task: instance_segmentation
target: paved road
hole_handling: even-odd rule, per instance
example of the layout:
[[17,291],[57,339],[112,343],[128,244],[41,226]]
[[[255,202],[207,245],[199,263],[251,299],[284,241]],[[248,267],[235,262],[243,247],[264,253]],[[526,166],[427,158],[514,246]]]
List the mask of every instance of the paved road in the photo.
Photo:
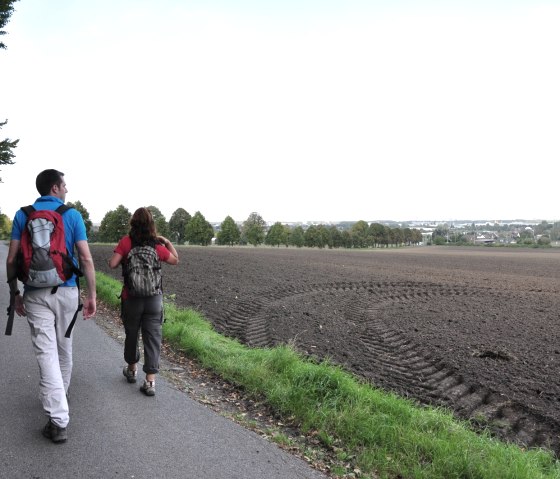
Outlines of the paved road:
[[0,241],[0,364],[2,375],[0,386],[0,478],[51,479],[78,478],[157,478],[266,479],[271,478],[292,479],[317,479],[325,477],[294,456],[288,454],[255,434],[211,411],[174,388],[162,378],[157,378],[157,397],[149,398],[138,392],[138,384],[128,384],[122,375],[122,347],[92,321],[79,319],[74,330],[74,371],[71,385],[69,438],[67,443],[57,445],[42,437],[41,430],[46,422],[38,397],[38,367],[33,353],[26,320],[16,316],[11,337],[4,334],[9,296],[5,272],[6,244]]

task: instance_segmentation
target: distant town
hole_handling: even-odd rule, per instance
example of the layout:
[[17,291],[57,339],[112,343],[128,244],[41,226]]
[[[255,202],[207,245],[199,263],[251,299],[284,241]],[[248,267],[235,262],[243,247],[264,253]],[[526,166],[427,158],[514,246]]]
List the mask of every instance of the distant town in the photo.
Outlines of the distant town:
[[[355,221],[335,221],[275,222],[265,221],[255,212],[245,221],[235,221],[229,217],[222,222],[208,222],[199,212],[191,219],[187,219],[189,227],[181,226],[172,218],[169,222],[157,211],[157,231],[164,232],[178,244],[219,244],[234,245],[256,244],[296,246],[361,248],[374,247],[452,245],[521,246],[534,247],[560,247],[560,221],[534,220],[517,219],[513,220],[461,220],[395,221],[391,220]],[[127,231],[108,227],[103,231],[103,225],[93,224],[91,240],[108,242],[115,241]]]
[[[515,220],[478,220],[431,220],[421,221],[415,220],[398,222],[393,220],[378,220],[368,221],[368,224],[378,223],[390,228],[407,228],[419,230],[422,235],[422,245],[451,243],[470,244],[502,244],[541,245],[560,246],[560,221],[513,219]],[[329,227],[335,226],[339,231],[350,230],[357,221],[341,221],[337,222],[321,221],[308,221],[304,222],[281,222],[290,228],[300,226],[305,230],[312,226],[323,225]],[[221,223],[211,223],[216,232],[220,230]],[[271,227],[273,223],[267,221],[267,227]]]

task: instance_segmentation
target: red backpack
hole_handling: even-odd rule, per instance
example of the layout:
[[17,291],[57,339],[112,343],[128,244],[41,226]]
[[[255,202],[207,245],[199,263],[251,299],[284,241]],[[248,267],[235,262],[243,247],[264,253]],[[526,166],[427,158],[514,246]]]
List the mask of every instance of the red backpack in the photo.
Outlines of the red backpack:
[[81,271],[75,266],[66,248],[64,225],[62,214],[71,208],[66,205],[61,205],[55,210],[37,210],[32,206],[27,206],[20,209],[28,216],[22,233],[18,255],[17,268],[17,278],[26,285],[38,288],[47,287],[53,288],[55,293],[57,287],[71,278],[73,274],[82,275]]
[[[17,278],[26,285],[38,288],[52,287],[51,293],[55,294],[59,286],[71,278],[75,273],[78,290],[78,306],[64,336],[69,338],[77,317],[83,306],[81,302],[79,291],[79,277],[83,276],[82,271],[75,265],[66,248],[64,225],[62,216],[70,207],[63,204],[55,210],[36,210],[32,205],[20,208],[28,216],[22,234],[17,259]],[[12,297],[8,313],[8,321],[5,334],[11,335],[14,313]]]

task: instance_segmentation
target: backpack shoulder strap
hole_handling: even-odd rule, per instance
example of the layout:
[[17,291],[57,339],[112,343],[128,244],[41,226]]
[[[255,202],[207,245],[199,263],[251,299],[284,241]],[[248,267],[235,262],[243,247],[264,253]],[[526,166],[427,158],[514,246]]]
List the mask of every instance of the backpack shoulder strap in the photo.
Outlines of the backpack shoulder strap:
[[[64,213],[70,209],[72,208],[72,207],[65,204],[61,204],[55,211],[62,215]],[[20,208],[26,215],[27,216],[36,210],[33,205],[29,205]]]
[[27,216],[28,216],[33,212],[37,210],[32,206],[34,205],[29,205],[20,208],[26,215]]
[[67,211],[73,207],[71,207],[65,204],[63,204],[59,206],[55,211],[61,215]]

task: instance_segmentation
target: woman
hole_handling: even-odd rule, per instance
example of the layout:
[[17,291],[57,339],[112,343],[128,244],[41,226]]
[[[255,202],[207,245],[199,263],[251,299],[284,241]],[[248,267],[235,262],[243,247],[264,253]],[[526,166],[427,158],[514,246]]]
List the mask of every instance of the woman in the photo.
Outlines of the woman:
[[144,345],[144,361],[143,370],[146,375],[144,382],[140,389],[145,395],[155,396],[155,376],[159,370],[159,365],[162,335],[163,309],[163,296],[161,289],[154,296],[136,297],[131,295],[128,287],[126,278],[128,256],[133,247],[154,247],[160,261],[173,265],[178,264],[178,254],[175,248],[169,240],[162,236],[157,235],[155,224],[150,210],[142,207],[136,210],[131,218],[129,234],[120,240],[108,264],[112,268],[122,265],[125,279],[121,295],[121,315],[126,333],[124,349],[124,358],[127,364],[123,369],[123,374],[129,383],[135,383],[137,378],[137,367],[140,356],[138,349],[139,330],[142,329],[142,338]]

